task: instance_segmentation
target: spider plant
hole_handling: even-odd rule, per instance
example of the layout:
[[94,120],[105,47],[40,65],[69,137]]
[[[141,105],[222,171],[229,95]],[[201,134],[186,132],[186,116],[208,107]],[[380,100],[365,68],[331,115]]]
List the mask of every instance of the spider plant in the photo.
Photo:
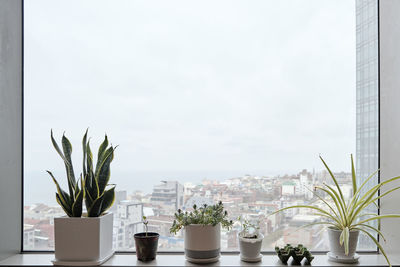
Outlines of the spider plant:
[[[377,201],[396,190],[400,189],[400,187],[395,187],[380,194],[378,194],[381,187],[394,181],[400,179],[400,176],[392,178],[377,184],[368,190],[364,190],[367,183],[377,174],[379,170],[375,171],[358,186],[356,176],[354,165],[353,156],[351,154],[352,196],[346,201],[336,178],[326,163],[320,155],[320,158],[332,179],[334,186],[329,185],[325,183],[321,186],[315,186],[313,193],[317,198],[323,202],[325,208],[321,208],[315,205],[296,205],[283,208],[270,215],[289,209],[298,208],[305,208],[313,210],[315,215],[320,215],[323,219],[322,221],[304,225],[303,227],[311,226],[316,224],[325,225],[341,231],[339,243],[342,247],[344,244],[345,255],[349,255],[349,239],[350,231],[355,230],[359,230],[368,236],[378,247],[388,262],[389,266],[391,266],[390,262],[383,248],[376,238],[372,233],[374,232],[385,240],[381,230],[367,223],[377,220],[379,225],[381,219],[390,218],[399,218],[400,214],[390,214],[380,215],[376,213],[365,212],[365,209],[372,204],[378,207]],[[326,195],[333,201],[329,202],[316,192],[319,191],[328,194]]]

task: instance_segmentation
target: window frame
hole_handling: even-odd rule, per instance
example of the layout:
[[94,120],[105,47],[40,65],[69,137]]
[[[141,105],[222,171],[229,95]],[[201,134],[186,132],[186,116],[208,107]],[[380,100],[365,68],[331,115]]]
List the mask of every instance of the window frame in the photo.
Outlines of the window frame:
[[[21,218],[20,241],[20,253],[54,253],[54,250],[32,250],[24,249],[24,192],[25,194],[24,185],[24,128],[24,107],[25,103],[24,96],[25,89],[24,76],[25,71],[24,60],[24,46],[25,48],[24,39],[25,32],[24,29],[24,14],[25,0],[19,0],[22,2],[21,13],[21,44],[22,48],[21,63],[21,197],[20,195],[21,203]],[[377,7],[377,33],[378,37],[377,52],[377,100],[378,110],[377,114],[378,126],[377,136],[378,142],[377,146],[378,156],[377,154],[378,162],[378,169],[381,169],[381,147],[380,143],[381,121],[380,105],[381,93],[380,87],[381,83],[380,76],[380,0],[375,0]],[[174,251],[157,251],[157,254],[172,255],[183,255],[185,250],[179,251]],[[379,253],[380,249],[377,245],[375,250],[356,251],[364,254]],[[238,254],[240,251],[221,251],[221,255],[227,255]],[[115,254],[135,254],[135,251],[116,251]],[[271,250],[269,251],[260,251],[264,255],[274,255],[275,251]],[[325,254],[329,251],[311,251],[314,255]],[[381,208],[381,199],[378,199],[378,206],[377,213],[380,214]],[[381,183],[381,173],[379,170],[377,177],[377,182]],[[357,30],[355,31],[356,43],[360,34]],[[370,61],[368,71],[375,67]],[[355,13],[355,20],[359,20],[359,16]],[[378,242],[381,242],[379,234],[377,236]],[[357,90],[357,83],[353,89]],[[380,196],[380,190],[378,190],[378,196]],[[360,70],[356,70],[356,72],[360,72]],[[368,49],[369,52],[372,49]],[[379,228],[381,230],[380,225]]]

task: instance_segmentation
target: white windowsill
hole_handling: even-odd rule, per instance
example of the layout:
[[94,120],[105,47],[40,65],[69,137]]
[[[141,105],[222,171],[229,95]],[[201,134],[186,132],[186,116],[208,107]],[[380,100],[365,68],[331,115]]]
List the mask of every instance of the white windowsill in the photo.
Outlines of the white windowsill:
[[[177,255],[167,254],[157,255],[157,259],[153,261],[144,263],[136,260],[136,254],[116,254],[101,266],[116,266],[120,267],[131,266],[160,266],[164,267],[181,266],[200,266],[198,265],[189,263],[185,260],[184,255]],[[20,254],[12,256],[0,262],[0,266],[44,266],[53,266],[51,262],[54,258],[54,254],[31,253],[33,254]],[[322,254],[316,254],[311,266],[317,266],[321,267],[330,266],[388,266],[383,255],[377,254],[360,254],[361,256],[359,263],[353,265],[336,263],[328,261],[327,256]],[[239,255],[235,254],[221,255],[220,261],[216,263],[205,265],[202,266],[224,266],[228,267],[241,266],[290,266],[290,259],[288,265],[282,264],[276,255],[264,255],[262,262],[256,263],[246,263],[239,260]],[[400,256],[393,255],[388,257],[391,260],[392,266],[400,266]]]

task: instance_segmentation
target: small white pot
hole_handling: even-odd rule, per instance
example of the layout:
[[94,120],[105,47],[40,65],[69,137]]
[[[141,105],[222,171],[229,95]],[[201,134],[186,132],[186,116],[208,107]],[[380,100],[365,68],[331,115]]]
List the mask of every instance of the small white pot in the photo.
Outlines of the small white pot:
[[209,263],[218,261],[220,254],[220,229],[221,227],[219,223],[215,226],[209,225],[192,224],[184,227],[184,241],[185,255],[186,259],[190,262],[197,263]]
[[91,266],[100,265],[111,257],[114,252],[112,248],[113,236],[113,215],[109,213],[100,217],[83,217],[79,218],[75,217],[62,217],[54,219],[55,249],[55,259],[53,262],[54,265],[72,266]]
[[264,236],[260,233],[259,233],[257,238],[246,238],[241,236],[241,233],[238,234],[240,253],[240,257],[242,261],[249,262],[257,262],[261,261],[262,257],[260,253]]
[[354,230],[350,231],[349,240],[349,254],[345,255],[344,243],[341,247],[340,242],[340,235],[342,231],[332,228],[328,228],[328,233],[330,248],[330,252],[328,252],[329,259],[336,262],[348,263],[352,263],[357,262],[359,257],[356,253],[357,246],[359,233],[359,230]]

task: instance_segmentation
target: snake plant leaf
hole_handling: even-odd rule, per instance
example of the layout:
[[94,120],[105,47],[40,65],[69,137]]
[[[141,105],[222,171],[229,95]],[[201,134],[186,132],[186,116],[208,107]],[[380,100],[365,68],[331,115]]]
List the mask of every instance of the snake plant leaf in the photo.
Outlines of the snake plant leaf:
[[70,206],[66,206],[61,200],[60,196],[57,192],[56,194],[56,200],[57,202],[62,208],[67,215],[69,217],[73,217],[72,214],[72,212]]
[[66,208],[67,206],[69,210],[71,210],[71,206],[72,204],[70,195],[63,190],[61,188],[58,182],[55,178],[53,174],[49,171],[46,172],[50,175],[54,182],[56,186],[57,191],[59,196],[59,198],[61,202]]
[[64,156],[64,155],[58,145],[53,136],[53,133],[51,129],[51,140],[54,147],[57,152],[63,160],[66,163],[64,164],[68,164],[68,163],[65,157]]
[[62,138],[62,146],[65,158],[67,160],[68,164],[66,164],[67,177],[74,188],[76,183],[74,172],[71,158],[72,150],[72,146],[68,138],[63,135]]
[[72,206],[72,213],[73,217],[81,217],[82,215],[82,210],[83,194],[83,190],[79,190],[79,191],[75,200]]
[[94,200],[91,206],[86,209],[88,209],[87,211],[88,217],[99,217],[101,212],[103,202],[104,194]]
[[104,194],[102,207],[101,208],[100,215],[102,215],[110,208],[111,208],[114,203],[115,199],[115,186],[110,189],[105,191]]
[[86,167],[86,153],[87,137],[88,129],[87,129],[84,135],[82,142],[83,158],[83,177],[86,177],[87,172]]
[[110,146],[105,153],[107,155],[105,155],[102,163],[100,163],[99,169],[97,174],[96,174],[95,178],[98,182],[98,183],[100,194],[104,191],[107,185],[110,178],[110,165],[114,157],[114,148]]
[[105,155],[106,150],[108,146],[108,142],[107,135],[105,135],[105,138],[103,142],[100,146],[98,150],[98,154],[97,161],[96,165],[95,174],[97,174],[100,166],[99,165],[103,162]]

